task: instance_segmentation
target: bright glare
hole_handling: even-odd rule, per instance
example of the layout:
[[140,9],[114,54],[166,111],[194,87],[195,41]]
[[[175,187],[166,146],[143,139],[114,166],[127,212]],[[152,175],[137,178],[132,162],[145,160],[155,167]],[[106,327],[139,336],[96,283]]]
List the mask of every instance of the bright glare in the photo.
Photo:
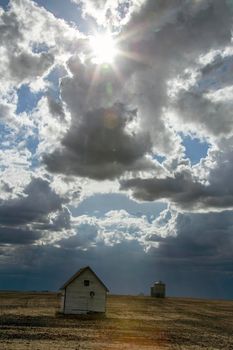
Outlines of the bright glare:
[[115,44],[113,39],[111,35],[109,34],[105,34],[101,35],[96,35],[91,37],[90,40],[90,44],[92,52],[92,59],[93,63],[99,64],[108,63],[113,63],[117,52]]

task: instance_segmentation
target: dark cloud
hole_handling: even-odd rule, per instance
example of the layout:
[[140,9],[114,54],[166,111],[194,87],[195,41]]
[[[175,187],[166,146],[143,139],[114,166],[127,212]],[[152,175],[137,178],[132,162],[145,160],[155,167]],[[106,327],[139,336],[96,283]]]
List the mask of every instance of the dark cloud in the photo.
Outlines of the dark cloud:
[[113,70],[109,67],[102,67],[98,68],[89,61],[88,65],[82,63],[78,57],[74,56],[69,60],[68,65],[71,75],[62,79],[61,84],[61,96],[66,105],[67,110],[71,113],[71,124],[61,143],[61,146],[52,153],[44,156],[44,160],[49,171],[71,175],[83,176],[96,179],[107,179],[114,178],[121,175],[127,171],[134,171],[154,168],[155,164],[145,157],[145,156],[151,152],[151,142],[148,132],[136,131],[130,125],[137,122],[137,109],[131,107],[126,104],[119,102],[118,98],[121,93],[121,82],[117,79]]
[[[207,210],[216,209],[221,210],[233,207],[233,188],[231,180],[230,180],[232,172],[232,148],[222,153],[218,151],[215,153],[212,159],[210,158],[210,167],[206,176],[206,180],[208,180],[208,184],[203,184],[195,177],[190,169],[183,170],[174,174],[174,176],[163,178],[155,178],[145,179],[137,178],[121,181],[122,189],[132,189],[134,197],[140,200],[144,200],[151,201],[159,199],[167,199],[174,203],[184,210]],[[223,166],[224,168],[224,172],[222,172]],[[201,164],[204,166],[204,162]]]
[[69,249],[73,250],[74,249],[87,249],[91,247],[96,245],[96,240],[98,233],[98,229],[96,225],[83,223],[78,226],[77,230],[77,234],[65,239],[63,239],[57,242],[61,248]]
[[0,244],[30,244],[43,237],[46,231],[53,232],[57,232],[64,229],[69,230],[71,226],[70,223],[70,211],[64,206],[65,200],[58,195],[52,190],[48,181],[40,178],[34,178],[27,186],[21,196],[17,198],[4,201],[2,200],[0,204]]
[[47,96],[48,105],[49,109],[49,111],[54,117],[59,118],[62,122],[65,118],[65,114],[63,106],[61,102],[59,101],[54,100],[51,96]]
[[22,197],[5,201],[0,202],[0,223],[3,225],[12,225],[12,226],[25,224],[33,222],[42,221],[47,221],[47,216],[49,213],[58,211],[62,209],[62,205],[64,202],[50,187],[49,182],[40,178],[34,178],[25,189]]
[[[177,235],[168,237],[162,239],[158,251],[155,253],[165,260],[185,260],[191,263],[195,261],[200,263],[204,263],[208,265],[212,263],[217,264],[220,258],[222,264],[232,260],[231,253],[233,245],[233,236],[231,231],[231,227],[233,222],[232,215],[232,211],[226,211],[219,213],[193,214],[179,214],[176,220],[175,230]],[[153,239],[153,234],[151,238]]]
[[[184,60],[185,55],[209,50],[209,48],[217,47],[221,46],[230,41],[231,37],[232,17],[232,12],[228,2],[224,0],[220,2],[217,0],[186,1],[186,0],[169,1],[157,0],[159,1],[147,0],[139,12],[134,14],[131,20],[125,30],[127,31],[144,23],[145,31],[140,32],[140,37],[143,43],[147,38],[154,44],[147,48],[152,52],[156,51],[160,55],[169,60],[173,60],[182,55]],[[167,56],[166,53],[170,53],[174,52],[174,57]],[[136,30],[135,32],[135,38],[137,37]],[[185,51],[180,51],[182,49]]]
[[132,189],[134,197],[141,200],[153,201],[159,199],[169,199],[177,204],[182,207],[190,210],[193,206],[197,205],[197,209],[200,201],[200,206],[203,199],[208,196],[208,188],[200,183],[194,180],[191,173],[187,170],[186,172],[176,173],[174,177],[160,178],[155,178],[145,179],[137,178],[126,180],[121,181],[121,188],[125,190],[128,189]]
[[10,56],[8,69],[8,73],[12,77],[18,81],[23,82],[27,81],[27,79],[37,78],[35,77],[41,76],[52,66],[54,62],[54,58],[52,54],[43,52],[39,54],[35,54],[30,52],[18,52],[20,53],[15,53]]
[[12,45],[16,45],[18,40],[23,39],[23,36],[20,29],[20,24],[16,15],[14,14],[10,14],[7,12],[3,12],[1,15],[0,33],[1,44],[2,43],[8,45],[10,41]]
[[[131,68],[137,70],[138,61],[144,62],[151,71],[161,79],[161,87],[170,78],[177,75],[184,69],[191,65],[196,65],[196,60],[202,55],[213,49],[221,49],[231,42],[232,16],[232,12],[229,7],[227,1],[209,0],[196,1],[192,0],[187,2],[186,0],[170,1],[157,1],[149,0],[144,2],[140,10],[134,13],[129,23],[123,27],[122,31],[119,36],[119,43],[131,58],[130,61]],[[154,104],[159,103],[159,99],[155,99]],[[166,96],[166,88],[164,88],[163,95]]]
[[[62,99],[66,104],[72,116],[73,123],[77,122],[78,118],[87,112],[101,108],[109,108],[115,103],[120,100],[121,90],[124,84],[116,75],[113,68],[109,65],[98,66],[88,59],[86,63],[82,63],[78,55],[74,55],[67,61],[67,68],[69,69],[70,75],[65,77],[61,80],[61,95]],[[89,41],[86,39],[86,43],[83,47],[83,51],[88,55],[90,54],[90,48]]]
[[232,106],[230,101],[227,103],[226,101],[218,102],[212,102],[206,97],[197,92],[187,91],[181,93],[177,102],[176,107],[176,111],[179,115],[179,119],[182,119],[183,123],[191,127],[204,135],[207,134],[217,136],[231,135],[233,130],[233,122],[232,118],[231,111]]
[[[186,295],[192,295],[192,293],[198,293],[195,295],[203,296],[226,297],[230,298],[229,291],[233,288],[232,259],[233,238],[232,233],[232,210],[219,213],[193,214],[182,214],[178,215],[174,229],[175,236],[166,237],[159,241],[159,249],[153,248],[151,252],[156,258],[160,267],[166,274],[174,270],[175,279],[183,284],[185,278],[187,282],[185,287],[186,291]],[[179,288],[174,280],[173,288],[178,291]],[[199,291],[195,286],[196,282],[200,286]],[[223,285],[220,287],[218,283],[221,279]],[[157,240],[156,235],[150,238]],[[229,292],[225,294],[224,290]]]
[[34,231],[12,227],[0,227],[0,245],[10,244],[13,245],[19,245],[17,244],[26,245],[35,243],[38,240],[43,237],[43,233],[38,231]]
[[[213,56],[209,63],[205,64],[197,70],[197,79],[187,88],[182,88],[177,91],[173,107],[173,111],[175,111],[178,122],[182,121],[182,130],[186,127],[190,130],[206,137],[207,135],[215,138],[232,135],[233,129],[233,124],[231,111],[232,109],[231,97],[232,93],[232,77],[231,73],[233,65],[232,55],[226,54],[222,55],[218,54]],[[186,81],[185,76],[181,81],[185,85]]]
[[62,229],[70,229],[71,227],[71,214],[68,208],[63,206],[63,208],[55,214],[51,220],[51,222],[49,228],[52,230],[58,231]]
[[145,154],[150,152],[151,148],[151,144],[149,136],[143,132],[135,133],[130,133],[126,131],[127,124],[136,118],[136,111],[127,110],[125,106],[121,104],[116,104],[112,107],[107,109],[99,109],[88,113],[78,119],[77,124],[73,125],[65,136],[62,142],[63,148],[57,150],[52,154],[44,156],[44,160],[47,166],[50,171],[64,173],[68,175],[76,175],[99,179],[113,178],[122,174],[126,171],[138,170],[153,167],[153,163],[151,163],[144,158]]
[[4,181],[1,182],[1,187],[2,191],[8,193],[12,193],[13,191],[13,187],[12,187],[7,183]]

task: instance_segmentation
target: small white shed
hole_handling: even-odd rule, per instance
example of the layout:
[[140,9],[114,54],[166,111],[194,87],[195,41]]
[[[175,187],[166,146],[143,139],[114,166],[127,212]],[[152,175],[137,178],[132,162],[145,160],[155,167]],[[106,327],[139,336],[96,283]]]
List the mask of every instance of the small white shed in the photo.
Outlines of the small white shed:
[[61,302],[61,312],[65,314],[84,314],[92,312],[96,312],[103,313],[106,311],[106,295],[109,290],[90,267],[86,266],[87,267],[82,268],[69,279],[60,289],[62,293]]

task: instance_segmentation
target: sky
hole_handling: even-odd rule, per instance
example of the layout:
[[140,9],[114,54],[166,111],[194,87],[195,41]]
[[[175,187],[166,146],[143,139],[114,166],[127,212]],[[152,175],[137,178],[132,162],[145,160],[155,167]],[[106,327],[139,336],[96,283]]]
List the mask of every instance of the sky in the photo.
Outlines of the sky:
[[233,89],[233,51],[232,40],[233,18],[233,1],[229,0],[68,0],[64,1],[0,0],[0,255],[0,289],[15,290],[58,290],[70,276],[83,266],[90,265],[114,294],[148,294],[154,281],[162,280],[166,283],[168,296],[233,299],[233,118],[232,111]]

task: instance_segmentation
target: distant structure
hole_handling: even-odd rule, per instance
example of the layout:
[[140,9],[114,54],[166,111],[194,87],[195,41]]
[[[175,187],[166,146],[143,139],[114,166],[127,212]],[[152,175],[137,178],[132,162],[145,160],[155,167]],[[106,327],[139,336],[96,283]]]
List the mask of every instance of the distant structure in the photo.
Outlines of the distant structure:
[[82,268],[69,279],[60,289],[62,292],[61,303],[61,307],[60,312],[64,314],[84,314],[92,312],[96,312],[103,313],[106,311],[106,295],[109,290],[90,267],[86,266],[87,267]]
[[158,281],[157,283],[156,281],[153,287],[151,287],[151,297],[153,297],[164,298],[166,294],[166,287],[165,283],[161,282],[163,281]]

